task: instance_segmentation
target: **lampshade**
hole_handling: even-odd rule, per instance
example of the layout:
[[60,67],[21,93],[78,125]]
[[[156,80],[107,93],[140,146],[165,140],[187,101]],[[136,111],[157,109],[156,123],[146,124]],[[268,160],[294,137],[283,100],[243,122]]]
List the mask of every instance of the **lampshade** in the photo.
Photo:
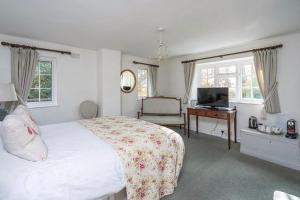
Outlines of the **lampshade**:
[[0,102],[16,101],[18,100],[17,97],[14,85],[11,83],[0,83]]

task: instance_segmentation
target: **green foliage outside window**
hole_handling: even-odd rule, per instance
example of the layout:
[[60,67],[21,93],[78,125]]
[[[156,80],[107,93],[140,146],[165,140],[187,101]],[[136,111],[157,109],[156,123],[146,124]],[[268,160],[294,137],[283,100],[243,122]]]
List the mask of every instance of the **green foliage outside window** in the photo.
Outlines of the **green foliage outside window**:
[[35,102],[48,101],[52,101],[52,70],[53,72],[52,66],[52,62],[50,61],[39,61],[36,70],[35,76],[33,80],[28,99],[28,102]]

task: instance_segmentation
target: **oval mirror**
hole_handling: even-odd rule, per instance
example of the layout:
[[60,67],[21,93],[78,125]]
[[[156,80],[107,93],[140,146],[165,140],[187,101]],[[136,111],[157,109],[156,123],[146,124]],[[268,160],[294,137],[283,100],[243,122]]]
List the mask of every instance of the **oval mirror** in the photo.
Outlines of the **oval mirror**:
[[126,69],[121,72],[121,79],[120,83],[121,91],[126,92],[124,93],[129,93],[133,91],[135,87],[136,83],[136,78],[134,73],[132,73],[134,72],[128,69]]

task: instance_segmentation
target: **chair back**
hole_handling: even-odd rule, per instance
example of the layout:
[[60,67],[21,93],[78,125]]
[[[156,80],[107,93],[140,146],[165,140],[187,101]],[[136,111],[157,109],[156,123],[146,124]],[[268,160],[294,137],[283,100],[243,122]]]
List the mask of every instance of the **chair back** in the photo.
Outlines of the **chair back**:
[[142,105],[141,114],[144,115],[144,114],[149,115],[181,115],[181,99],[177,99],[176,97],[165,97],[162,96],[158,97],[147,97],[144,99],[142,99]]

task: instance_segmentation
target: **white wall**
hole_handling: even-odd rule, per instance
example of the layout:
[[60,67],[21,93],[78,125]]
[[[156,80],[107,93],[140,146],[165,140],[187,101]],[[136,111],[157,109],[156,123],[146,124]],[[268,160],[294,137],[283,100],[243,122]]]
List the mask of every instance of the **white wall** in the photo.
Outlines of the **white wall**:
[[[124,69],[131,69],[137,77],[137,68],[147,68],[146,66],[133,64],[132,60],[149,63],[156,64],[153,60],[127,55],[121,55],[120,51],[105,49],[101,49],[97,51],[82,49],[69,46],[29,39],[4,35],[0,35],[0,41],[7,41],[13,43],[17,43],[54,49],[67,50],[81,56],[74,56],[64,55],[42,51],[38,51],[41,56],[56,58],[57,79],[58,105],[53,107],[35,108],[31,109],[34,119],[40,124],[45,124],[76,120],[80,118],[78,110],[80,103],[85,100],[91,100],[99,104],[99,115],[125,115],[135,117],[138,109],[140,109],[140,103],[137,96],[137,86],[132,93],[121,93],[120,88],[120,72]],[[10,51],[8,47],[0,46],[0,82],[10,82],[11,78],[10,71]]]
[[[6,35],[0,35],[0,41],[6,41],[14,43],[26,44],[30,45],[63,50],[67,50],[80,55],[80,57],[76,56],[63,55],[44,51],[39,52],[41,56],[56,58],[57,68],[57,78],[58,106],[42,108],[37,108],[31,109],[34,119],[40,124],[44,124],[75,120],[79,119],[78,107],[81,102],[85,100],[92,100],[97,102],[97,58],[96,51],[77,48],[68,46],[28,39],[8,36]],[[8,47],[0,46],[0,82],[10,82],[10,51]]]
[[[136,117],[137,115],[137,111],[140,110],[141,106],[141,102],[138,98],[138,91],[137,84],[135,88],[131,93],[121,93],[122,105],[122,115],[130,116],[132,117]],[[122,54],[122,70],[127,69],[131,70],[135,73],[136,79],[137,77],[138,68],[147,68],[147,66],[134,64],[131,62],[136,61],[152,64],[158,64],[152,59],[151,59],[136,57],[124,54],[123,56]],[[158,70],[158,75],[160,72],[160,67]]]
[[[299,33],[263,40],[256,41],[238,46],[226,48],[226,49],[212,51],[204,53],[173,58],[163,63],[158,76],[158,87],[160,94],[168,96],[184,97],[184,87],[183,66],[180,61],[184,60],[210,56],[261,47],[283,43],[283,48],[279,50],[278,61],[278,77],[279,85],[278,89],[282,112],[281,114],[271,115],[267,115],[267,124],[279,126],[286,128],[286,119],[293,118],[298,121],[298,129],[300,124],[300,109],[299,105],[300,95],[300,91],[299,87],[300,83],[300,33]],[[248,126],[248,118],[252,115],[257,116],[260,120],[261,109],[262,111],[262,105],[248,104],[231,104],[231,106],[236,105],[238,110],[238,130]],[[199,130],[205,133],[221,136],[221,130],[225,130],[225,133],[227,133],[226,123],[219,119],[219,125],[214,129],[218,120],[210,119],[202,119],[201,117],[199,124]],[[195,123],[193,120],[191,123],[193,131],[195,129]]]
[[100,108],[101,113],[100,114],[104,116],[113,116],[121,114],[121,103],[120,80],[121,58],[121,52],[119,51],[107,49],[102,49],[97,52],[98,56],[98,78],[99,76],[98,85],[98,96]]

